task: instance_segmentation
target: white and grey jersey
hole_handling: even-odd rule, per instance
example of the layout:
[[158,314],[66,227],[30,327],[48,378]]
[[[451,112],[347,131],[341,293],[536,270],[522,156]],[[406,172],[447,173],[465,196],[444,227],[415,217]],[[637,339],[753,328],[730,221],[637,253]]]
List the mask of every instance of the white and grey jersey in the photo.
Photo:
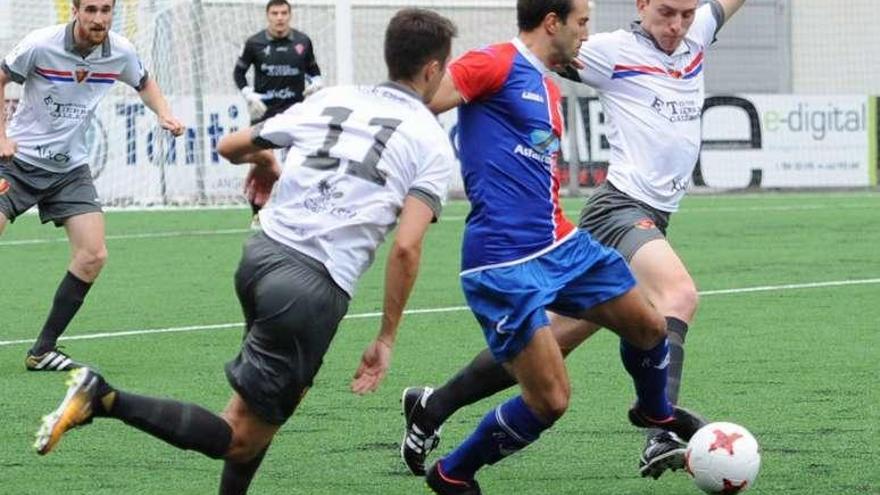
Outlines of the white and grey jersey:
[[372,263],[376,250],[396,223],[406,197],[411,196],[423,201],[439,216],[453,171],[454,155],[449,139],[435,117],[415,94],[402,86],[388,83],[377,86],[349,86],[328,88],[254,128],[253,143],[263,147],[290,147],[281,177],[275,185],[269,203],[260,213],[261,226],[266,235],[323,263],[337,284],[349,294],[353,295],[357,281]]
[[684,39],[672,54],[666,54],[637,22],[630,29],[593,35],[582,45],[578,58],[586,67],[577,73],[579,80],[597,89],[609,129],[607,136],[611,151],[608,179],[616,188],[628,195],[657,209],[668,212],[675,211],[689,186],[693,169],[697,162],[702,140],[701,116],[705,97],[703,66],[705,52],[723,23],[723,10],[716,0],[697,8],[694,21]]
[[119,79],[137,90],[143,89],[148,76],[132,44],[120,35],[110,32],[104,43],[83,57],[74,47],[73,22],[40,29],[30,33],[4,58],[0,67],[12,81],[23,84],[22,97],[7,130],[7,137],[17,142],[18,150],[15,156],[25,162],[52,172],[65,172],[87,163],[88,151],[85,135],[96,107],[112,85]]

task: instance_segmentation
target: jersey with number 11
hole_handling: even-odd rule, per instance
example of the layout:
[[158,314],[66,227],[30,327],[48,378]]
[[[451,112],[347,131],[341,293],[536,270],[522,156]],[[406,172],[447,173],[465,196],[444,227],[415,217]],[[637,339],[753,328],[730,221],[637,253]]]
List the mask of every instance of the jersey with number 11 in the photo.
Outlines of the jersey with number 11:
[[377,86],[327,88],[256,127],[254,143],[266,147],[290,147],[281,177],[274,187],[270,201],[260,214],[261,227],[268,236],[322,262],[338,285],[352,296],[358,278],[372,263],[377,248],[395,225],[406,196],[413,196],[431,206],[437,218],[446,195],[454,164],[454,154],[448,138],[437,120],[415,93],[392,82]]

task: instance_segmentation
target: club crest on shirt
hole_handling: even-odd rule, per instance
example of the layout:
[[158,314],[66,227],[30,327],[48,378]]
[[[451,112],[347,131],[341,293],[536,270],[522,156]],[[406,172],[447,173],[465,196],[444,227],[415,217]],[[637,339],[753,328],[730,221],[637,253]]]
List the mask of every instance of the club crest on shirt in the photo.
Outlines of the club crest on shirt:
[[302,55],[303,54],[305,50],[305,46],[301,43],[299,43],[294,46],[294,47],[296,51],[299,55]]
[[638,221],[634,225],[635,227],[642,230],[649,230],[656,227],[655,221],[645,218]]
[[88,77],[90,73],[89,67],[86,65],[78,64],[74,71],[74,78],[77,83],[83,83]]

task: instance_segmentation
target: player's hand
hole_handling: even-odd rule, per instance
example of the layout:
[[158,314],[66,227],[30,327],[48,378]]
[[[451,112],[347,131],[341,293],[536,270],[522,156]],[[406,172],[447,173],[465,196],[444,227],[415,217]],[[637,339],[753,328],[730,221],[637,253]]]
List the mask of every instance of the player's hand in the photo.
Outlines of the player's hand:
[[311,95],[320,90],[324,87],[322,78],[318,76],[310,78],[306,77],[306,84],[303,93],[303,98],[307,98]]
[[241,92],[247,102],[248,110],[251,120],[258,120],[264,115],[267,110],[265,103],[263,101],[264,95],[255,92],[253,88],[247,85],[246,87],[242,88]]
[[270,150],[265,150],[253,157],[255,162],[251,167],[245,179],[244,188],[244,193],[249,202],[259,207],[263,207],[268,200],[274,184],[280,176],[280,168],[273,154]]
[[390,365],[392,350],[391,346],[383,340],[377,339],[370,344],[363,353],[360,364],[353,377],[351,384],[351,389],[354,394],[362,395],[375,391],[377,389],[384,378]]
[[0,159],[4,160],[8,160],[12,158],[17,150],[17,144],[14,140],[6,138],[0,138]]
[[185,130],[185,126],[175,117],[172,115],[168,115],[166,116],[160,116],[158,120],[161,127],[167,130],[176,137],[181,136]]

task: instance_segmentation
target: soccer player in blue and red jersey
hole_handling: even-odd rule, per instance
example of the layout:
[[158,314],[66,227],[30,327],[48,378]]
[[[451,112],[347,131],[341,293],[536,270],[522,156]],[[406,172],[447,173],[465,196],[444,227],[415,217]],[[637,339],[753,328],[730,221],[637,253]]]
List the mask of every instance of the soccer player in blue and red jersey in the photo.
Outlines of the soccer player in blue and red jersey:
[[[465,189],[471,204],[463,238],[461,279],[465,297],[482,328],[491,353],[519,383],[522,393],[488,413],[467,440],[427,470],[427,484],[438,494],[480,494],[474,475],[483,465],[492,464],[530,444],[563,415],[569,403],[570,385],[561,350],[551,331],[547,310],[569,317],[592,321],[619,333],[624,364],[634,380],[638,399],[629,416],[639,426],[660,425],[688,439],[702,422],[689,413],[673,406],[666,396],[668,353],[665,319],[648,305],[623,259],[616,251],[603,247],[565,218],[559,200],[558,158],[563,127],[560,90],[549,76],[550,70],[563,68],[572,61],[587,38],[588,0],[519,0],[517,7],[520,34],[511,41],[467,53],[451,65],[431,106],[438,113],[459,106],[459,136]],[[411,435],[404,441],[425,442],[419,435]]]

